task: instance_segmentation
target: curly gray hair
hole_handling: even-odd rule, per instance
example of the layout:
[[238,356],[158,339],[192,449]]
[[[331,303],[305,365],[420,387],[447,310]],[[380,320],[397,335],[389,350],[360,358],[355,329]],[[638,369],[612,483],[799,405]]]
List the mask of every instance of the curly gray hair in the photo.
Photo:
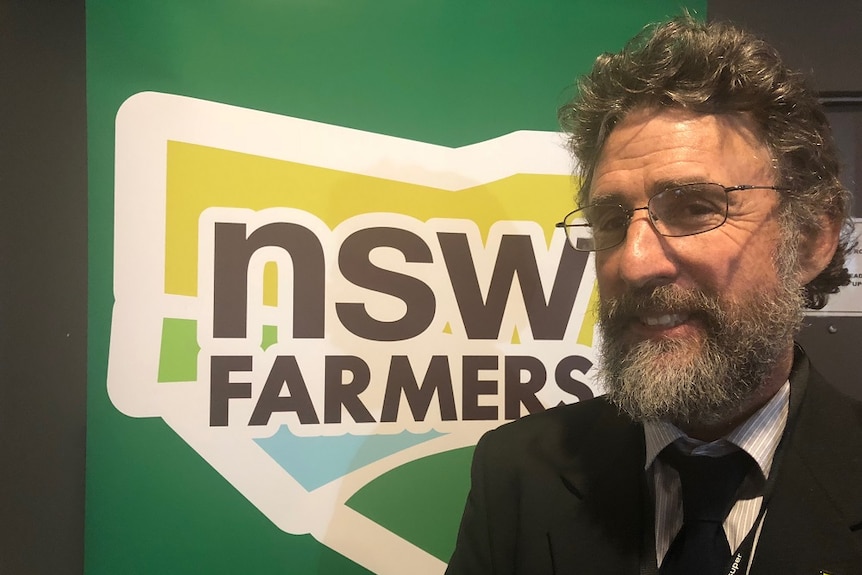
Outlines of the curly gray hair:
[[568,133],[570,150],[578,161],[581,179],[580,203],[585,203],[595,168],[607,138],[616,125],[632,110],[651,107],[678,107],[704,114],[744,113],[753,120],[778,169],[778,185],[790,190],[782,195],[782,220],[791,245],[798,245],[800,238],[821,228],[822,217],[842,222],[843,227],[838,249],[828,266],[811,282],[804,287],[806,306],[818,310],[826,304],[828,297],[851,280],[845,265],[846,254],[853,248],[853,225],[849,215],[852,196],[840,182],[838,155],[829,124],[818,100],[801,75],[787,68],[774,48],[759,38],[730,24],[717,22],[702,23],[686,15],[665,23],[649,26],[629,42],[620,53],[604,53],[597,58],[592,70],[578,81],[578,95],[558,111],[561,124]]

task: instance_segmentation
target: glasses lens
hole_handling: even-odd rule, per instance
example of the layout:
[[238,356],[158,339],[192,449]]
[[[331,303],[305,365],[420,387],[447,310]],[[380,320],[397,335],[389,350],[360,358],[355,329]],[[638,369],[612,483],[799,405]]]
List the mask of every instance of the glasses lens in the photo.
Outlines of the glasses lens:
[[722,186],[715,184],[690,184],[665,190],[652,197],[649,202],[649,212],[657,231],[666,236],[683,236],[697,234],[717,228],[723,224],[727,216],[727,194]]
[[628,216],[625,210],[619,205],[603,205],[599,204],[585,207],[570,214],[566,221],[570,242],[577,251],[597,251],[610,248],[618,244],[624,239],[628,221]]

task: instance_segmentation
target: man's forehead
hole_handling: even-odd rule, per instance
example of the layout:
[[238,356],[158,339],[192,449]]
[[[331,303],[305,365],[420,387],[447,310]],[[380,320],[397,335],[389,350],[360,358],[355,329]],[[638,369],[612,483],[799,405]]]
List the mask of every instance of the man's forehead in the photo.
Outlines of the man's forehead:
[[[717,181],[728,186],[745,183],[772,184],[775,178],[773,158],[765,142],[759,137],[756,122],[746,113],[720,114],[704,114],[681,108],[640,108],[630,112],[618,122],[605,141],[590,182],[590,190],[582,190],[591,196],[598,191],[602,195],[613,190],[603,190],[627,183],[633,178],[643,178],[643,186],[650,188],[663,182],[690,183],[698,181]],[[753,180],[750,182],[734,181],[739,178]]]
[[681,107],[639,107],[629,112],[617,121],[606,139],[605,148],[611,139],[618,139],[621,133],[626,133],[629,138],[634,137],[644,130],[651,130],[659,142],[661,138],[668,137],[697,139],[700,135],[694,127],[708,128],[720,141],[732,135],[741,138],[752,148],[765,147],[765,140],[760,136],[758,126],[752,115],[746,112],[722,113],[704,113]]

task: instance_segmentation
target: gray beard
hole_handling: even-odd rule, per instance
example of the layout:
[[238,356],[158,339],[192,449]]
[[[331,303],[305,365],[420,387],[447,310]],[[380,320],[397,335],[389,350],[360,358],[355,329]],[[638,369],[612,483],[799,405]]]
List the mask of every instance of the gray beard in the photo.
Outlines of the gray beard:
[[[722,301],[720,297],[695,290],[684,290],[672,285],[633,291],[599,305],[599,325],[601,332],[601,359],[598,375],[611,401],[637,421],[664,420],[680,425],[692,424],[713,425],[727,421],[742,412],[751,398],[758,392],[778,361],[785,356],[802,322],[804,301],[798,284],[783,274],[778,286],[766,292],[754,292],[743,302]],[[628,327],[638,313],[674,310],[687,313],[700,320],[704,330],[695,336],[676,339],[665,338],[631,341]]]

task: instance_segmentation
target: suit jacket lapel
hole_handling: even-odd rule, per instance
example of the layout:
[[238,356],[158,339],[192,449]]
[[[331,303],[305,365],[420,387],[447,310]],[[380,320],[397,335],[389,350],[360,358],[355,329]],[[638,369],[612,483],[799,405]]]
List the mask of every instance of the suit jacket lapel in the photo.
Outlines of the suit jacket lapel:
[[[752,566],[751,575],[771,575],[775,573],[829,573],[839,575],[862,573],[862,488],[859,483],[862,472],[862,407],[832,390],[810,366],[801,353],[791,375],[791,409],[798,408],[798,415],[789,434],[780,469]],[[547,534],[555,575],[583,573],[617,575],[640,573],[642,557],[653,558],[653,508],[645,482],[643,428],[616,413],[609,405],[588,430],[578,429],[570,440],[561,468],[561,480],[573,497],[561,503],[560,518]],[[592,437],[589,430],[607,432]]]
[[[859,404],[845,398],[829,387],[815,371],[810,371],[805,357],[803,386],[791,379],[791,394],[804,392],[797,419],[790,430],[773,497],[769,504],[761,538],[755,553],[752,574],[828,572],[837,575],[857,573],[862,565],[862,485],[862,413]],[[807,389],[801,389],[807,381]]]
[[[649,500],[645,483],[644,464],[644,443],[642,427],[617,414],[615,407],[609,407],[596,422],[594,429],[603,431],[602,436],[573,438],[572,443],[579,447],[561,474],[561,480],[572,495],[561,521],[548,535],[554,569],[557,575],[581,573],[619,575],[639,573],[641,552],[646,524],[650,527],[647,531],[652,534],[652,506],[646,507],[644,502]],[[649,508],[649,518],[645,521],[645,513]]]

